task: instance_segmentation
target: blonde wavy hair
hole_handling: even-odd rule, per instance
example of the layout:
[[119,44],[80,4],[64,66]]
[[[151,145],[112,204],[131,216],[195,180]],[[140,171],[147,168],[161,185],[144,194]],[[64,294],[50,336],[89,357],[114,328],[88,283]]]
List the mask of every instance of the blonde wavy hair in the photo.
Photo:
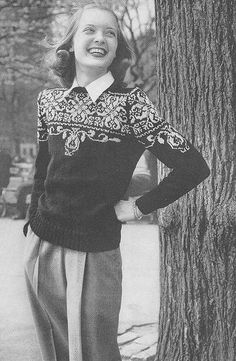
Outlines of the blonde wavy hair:
[[59,81],[62,86],[69,88],[72,84],[75,77],[75,59],[74,52],[69,51],[71,47],[73,38],[78,28],[79,22],[84,10],[96,8],[110,12],[116,19],[118,27],[118,45],[116,53],[116,56],[108,70],[110,70],[116,81],[123,82],[126,72],[126,71],[130,64],[134,54],[127,40],[121,30],[121,27],[118,18],[113,10],[108,7],[92,1],[90,4],[83,5],[76,9],[75,13],[71,17],[64,35],[56,44],[51,44],[47,43],[47,47],[50,49],[45,57],[46,66],[50,69]]

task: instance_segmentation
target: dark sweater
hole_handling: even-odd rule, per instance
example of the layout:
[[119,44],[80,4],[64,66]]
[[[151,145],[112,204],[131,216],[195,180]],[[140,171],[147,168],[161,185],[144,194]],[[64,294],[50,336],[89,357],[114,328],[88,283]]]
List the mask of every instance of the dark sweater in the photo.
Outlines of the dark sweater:
[[209,169],[199,152],[169,124],[159,117],[157,110],[144,92],[138,88],[123,88],[118,83],[114,83],[93,103],[85,88],[77,87],[65,96],[66,89],[60,88],[45,90],[38,95],[38,132],[39,150],[36,162],[36,167],[32,197],[29,213],[29,222],[33,231],[42,239],[55,244],[80,251],[94,252],[114,249],[119,246],[121,225],[115,214],[114,205],[123,198],[138,160],[145,148],[151,151],[159,160],[173,170],[154,189],[140,197],[135,203],[145,215],[159,208],[165,207],[196,186],[209,175]]

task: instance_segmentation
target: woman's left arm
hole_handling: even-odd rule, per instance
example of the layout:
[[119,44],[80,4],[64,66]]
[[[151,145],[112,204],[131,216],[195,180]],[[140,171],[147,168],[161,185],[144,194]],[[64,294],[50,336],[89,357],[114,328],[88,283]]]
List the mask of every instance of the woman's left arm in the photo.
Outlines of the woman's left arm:
[[161,118],[159,116],[156,108],[143,91],[136,87],[130,94],[129,109],[129,115],[130,123],[133,134],[138,142],[142,143],[146,149],[150,150],[153,154],[171,170],[169,174],[152,190],[146,193],[135,201],[138,208],[143,214],[147,214],[159,208],[165,207],[179,198],[194,188],[206,178],[210,175],[209,168],[202,156],[187,139],[186,139],[168,123]]

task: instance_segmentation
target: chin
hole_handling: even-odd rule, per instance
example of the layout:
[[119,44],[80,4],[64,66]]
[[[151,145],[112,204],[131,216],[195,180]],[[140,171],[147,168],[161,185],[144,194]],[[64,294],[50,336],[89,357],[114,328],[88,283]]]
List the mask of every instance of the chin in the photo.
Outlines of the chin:
[[96,67],[101,70],[104,69],[102,70],[106,70],[110,67],[110,63],[104,63],[95,61],[90,63],[89,63],[86,65],[92,67],[96,68]]
[[90,57],[88,58],[88,62],[102,64],[109,66],[111,65],[109,64],[111,64],[113,60],[106,56],[107,57]]

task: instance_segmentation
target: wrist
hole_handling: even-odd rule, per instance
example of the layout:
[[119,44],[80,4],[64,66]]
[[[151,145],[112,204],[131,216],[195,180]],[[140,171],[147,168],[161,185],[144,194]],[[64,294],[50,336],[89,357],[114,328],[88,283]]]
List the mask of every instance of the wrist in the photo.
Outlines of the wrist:
[[136,203],[134,200],[132,204],[133,206],[134,217],[138,220],[141,220],[144,215],[140,210],[136,204]]

